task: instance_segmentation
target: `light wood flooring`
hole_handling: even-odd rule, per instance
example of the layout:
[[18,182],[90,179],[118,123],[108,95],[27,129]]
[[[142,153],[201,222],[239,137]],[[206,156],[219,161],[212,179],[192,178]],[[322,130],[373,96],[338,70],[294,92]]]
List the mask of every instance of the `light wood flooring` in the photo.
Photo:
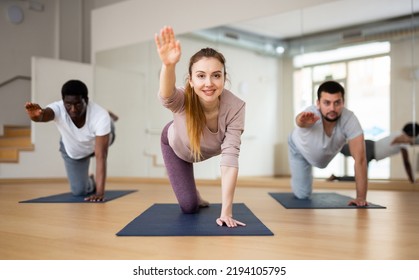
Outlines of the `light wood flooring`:
[[[384,181],[370,182],[368,201],[388,207],[385,209],[375,209],[289,210],[284,208],[267,194],[271,192],[289,191],[289,178],[240,178],[234,201],[245,203],[258,218],[273,232],[275,236],[165,237],[119,237],[115,234],[154,203],[177,203],[170,186],[166,180],[110,179],[107,189],[137,189],[137,192],[103,204],[46,204],[27,204],[17,203],[20,201],[69,191],[67,183],[63,180],[0,181],[0,260],[31,260],[35,259],[52,260],[197,260],[317,260],[419,260],[419,187],[402,181]],[[354,196],[354,187],[352,183],[330,182],[315,180],[314,192],[333,191],[350,196]],[[214,203],[220,203],[220,189],[216,182],[202,181],[198,186],[204,198]]]

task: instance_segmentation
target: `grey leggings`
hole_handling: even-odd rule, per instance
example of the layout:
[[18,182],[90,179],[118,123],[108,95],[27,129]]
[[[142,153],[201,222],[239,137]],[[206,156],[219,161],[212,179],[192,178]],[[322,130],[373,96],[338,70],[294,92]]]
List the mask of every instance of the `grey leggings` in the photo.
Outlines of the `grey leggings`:
[[[89,172],[90,158],[94,157],[94,153],[84,158],[80,159],[72,159],[67,153],[64,146],[62,141],[60,139],[60,150],[65,166],[68,179],[70,184],[70,188],[73,195],[78,196],[84,196],[89,194],[95,192],[96,185],[93,177],[89,177]],[[115,138],[115,127],[112,121],[111,123],[110,145],[114,142]]]
[[89,172],[90,156],[80,159],[73,159],[69,157],[66,151],[62,141],[60,141],[60,150],[65,166],[72,194],[76,196],[82,196],[86,195],[95,191],[95,183],[91,177],[90,179],[88,172]]
[[185,213],[196,213],[199,209],[199,205],[197,191],[194,176],[193,163],[187,162],[178,157],[170,146],[168,140],[168,129],[171,123],[170,121],[164,128],[161,135],[161,148],[168,176],[172,187],[181,209]]

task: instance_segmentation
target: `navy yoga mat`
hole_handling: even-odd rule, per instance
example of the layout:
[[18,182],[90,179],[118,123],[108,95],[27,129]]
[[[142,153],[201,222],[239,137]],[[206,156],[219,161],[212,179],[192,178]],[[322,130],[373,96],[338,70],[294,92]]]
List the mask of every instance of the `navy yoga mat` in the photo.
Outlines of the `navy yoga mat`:
[[367,207],[363,207],[351,206],[347,205],[352,198],[348,196],[341,195],[336,193],[313,193],[310,199],[297,199],[293,193],[268,193],[283,206],[288,209],[347,209],[370,208],[385,209],[385,207],[375,204],[369,202]]
[[[73,193],[67,192],[69,193],[64,193],[60,194],[37,198],[23,201],[20,201],[20,203],[91,203],[93,202],[84,201],[85,196],[75,196],[71,194]],[[105,190],[105,201],[99,202],[94,202],[97,203],[104,203],[118,198],[136,191],[137,190]]]
[[186,214],[182,213],[178,204],[154,204],[144,212],[137,217],[116,234],[118,236],[225,236],[229,235],[240,236],[266,236],[274,234],[249,210],[245,204],[241,203],[233,204],[234,218],[246,224],[246,226],[239,226],[234,228],[230,228],[226,226],[217,226],[216,221],[220,214],[221,204],[212,204],[206,208],[201,208],[199,212],[194,214]]

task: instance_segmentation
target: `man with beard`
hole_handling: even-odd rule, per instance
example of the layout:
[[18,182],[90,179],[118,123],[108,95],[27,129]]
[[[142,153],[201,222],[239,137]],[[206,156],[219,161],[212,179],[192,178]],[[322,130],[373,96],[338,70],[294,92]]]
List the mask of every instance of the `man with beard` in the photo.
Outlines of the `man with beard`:
[[367,205],[366,197],[367,195],[367,166],[364,137],[362,128],[357,118],[353,112],[344,107],[344,88],[338,83],[334,81],[327,81],[319,86],[317,93],[317,104],[309,107],[296,116],[296,127],[291,133],[288,140],[289,152],[289,158],[291,174],[291,187],[294,194],[298,199],[305,199],[309,198],[312,192],[312,183],[313,179],[312,170],[312,166],[324,169],[347,142],[355,162],[354,168],[355,172],[356,198],[349,201],[348,205],[363,206]]

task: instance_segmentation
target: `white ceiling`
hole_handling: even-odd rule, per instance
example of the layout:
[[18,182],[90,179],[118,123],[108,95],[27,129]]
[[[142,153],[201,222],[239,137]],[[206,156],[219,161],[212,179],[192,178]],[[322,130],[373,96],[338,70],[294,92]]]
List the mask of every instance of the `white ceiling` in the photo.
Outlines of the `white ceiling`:
[[326,31],[344,28],[378,21],[408,15],[419,10],[419,0],[341,0],[339,1],[329,2],[315,6],[307,7],[301,10],[295,10],[267,17],[227,25],[227,27],[246,32],[282,40],[288,38]]

